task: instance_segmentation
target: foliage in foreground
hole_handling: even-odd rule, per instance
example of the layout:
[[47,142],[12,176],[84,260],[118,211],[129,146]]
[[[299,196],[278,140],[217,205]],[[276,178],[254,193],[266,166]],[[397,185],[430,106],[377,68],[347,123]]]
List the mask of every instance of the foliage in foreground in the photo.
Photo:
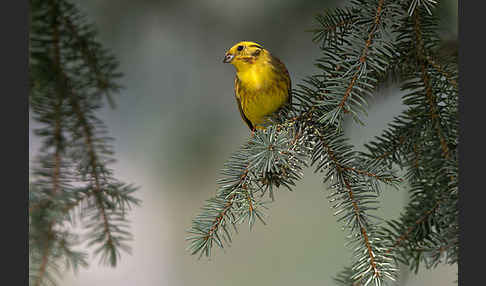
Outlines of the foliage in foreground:
[[[29,73],[31,90],[29,96],[29,111],[33,119],[42,126],[34,131],[43,144],[32,169],[29,190],[29,285],[56,285],[55,273],[59,276],[64,267],[75,269],[87,265],[87,253],[76,248],[81,243],[94,248],[94,255],[99,257],[101,263],[116,266],[122,251],[130,251],[128,243],[131,237],[126,216],[131,207],[140,203],[133,195],[136,188],[117,180],[107,165],[112,162],[113,152],[102,121],[95,114],[101,108],[105,97],[112,103],[111,95],[120,89],[115,80],[121,76],[117,72],[118,62],[95,40],[96,32],[72,4],[63,0],[30,0],[30,6]],[[82,236],[73,229],[82,228]]]

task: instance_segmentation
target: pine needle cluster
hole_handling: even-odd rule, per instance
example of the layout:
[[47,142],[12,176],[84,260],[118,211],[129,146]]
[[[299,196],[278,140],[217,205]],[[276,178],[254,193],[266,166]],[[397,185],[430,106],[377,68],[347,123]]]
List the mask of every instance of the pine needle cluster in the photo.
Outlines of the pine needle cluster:
[[[132,236],[128,229],[127,213],[131,207],[139,204],[139,200],[134,196],[135,187],[117,180],[108,165],[113,162],[113,152],[105,125],[96,115],[106,100],[113,104],[111,95],[118,92],[120,88],[116,81],[122,75],[117,72],[118,63],[114,57],[96,41],[96,30],[70,2],[62,0],[30,0],[29,73],[30,83],[29,106],[30,116],[42,126],[35,130],[35,135],[42,139],[42,145],[31,169],[29,192],[29,285],[55,285],[60,274],[66,267],[76,270],[80,267],[87,266],[87,252],[79,250],[81,243],[94,249],[93,254],[99,257],[101,263],[114,266],[118,263],[122,251],[130,251],[129,242]],[[82,228],[82,234],[73,230]]]
[[[323,182],[329,184],[329,201],[339,222],[348,233],[348,244],[353,253],[352,264],[336,276],[335,281],[340,285],[371,285],[392,284],[398,276],[399,263],[404,263],[417,271],[420,265],[430,268],[441,262],[452,264],[457,263],[458,251],[458,223],[457,218],[458,182],[458,113],[457,58],[450,56],[437,57],[441,42],[437,34],[436,1],[400,0],[353,0],[348,7],[328,11],[316,17],[317,26],[313,38],[320,46],[323,55],[315,62],[320,72],[308,77],[293,90],[294,105],[283,113],[272,127],[254,133],[253,137],[229,158],[223,170],[216,196],[208,200],[199,215],[195,217],[189,230],[189,250],[192,254],[210,256],[214,245],[224,248],[231,243],[231,237],[241,223],[246,222],[251,226],[259,219],[263,224],[267,207],[266,193],[273,202],[276,190],[281,186],[292,190],[296,181],[302,179],[302,170],[309,166],[323,175]],[[349,116],[362,125],[369,101],[380,86],[387,82],[391,77],[405,93],[403,100],[406,110],[390,122],[382,134],[366,144],[366,152],[355,150],[343,133],[343,122]],[[399,218],[394,220],[378,217],[376,211],[380,204],[380,194],[382,185],[388,185],[410,193],[410,200]],[[399,168],[407,172],[404,178],[397,176]]]

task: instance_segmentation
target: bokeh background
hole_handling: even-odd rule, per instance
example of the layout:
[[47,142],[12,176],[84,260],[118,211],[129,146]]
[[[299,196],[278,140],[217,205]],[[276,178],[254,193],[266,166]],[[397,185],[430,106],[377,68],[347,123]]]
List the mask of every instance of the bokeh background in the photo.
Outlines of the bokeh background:
[[[268,225],[257,224],[250,233],[246,224],[241,226],[232,246],[224,250],[216,249],[211,259],[198,259],[186,251],[186,230],[207,199],[215,194],[219,170],[225,161],[248,137],[249,131],[239,116],[233,92],[234,68],[221,63],[225,50],[240,40],[251,40],[260,43],[283,61],[290,72],[294,86],[316,70],[312,63],[321,55],[308,30],[315,26],[314,16],[325,9],[345,5],[347,1],[248,0],[242,1],[210,0],[201,1],[108,0],[76,0],[80,8],[98,26],[100,42],[117,56],[124,76],[121,82],[124,88],[117,99],[117,109],[104,109],[100,114],[115,139],[116,163],[112,165],[119,180],[141,186],[137,196],[144,202],[130,214],[134,238],[132,255],[124,254],[117,268],[98,266],[97,260],[92,260],[90,267],[75,274],[68,272],[60,284],[70,286],[91,285],[249,285],[333,285],[332,277],[350,263],[350,250],[344,247],[346,234],[333,216],[326,197],[328,192],[319,175],[309,168],[293,192],[279,191],[268,212]],[[402,110],[399,88],[390,86],[382,89],[372,102],[365,128],[350,122],[346,125],[346,132],[358,149],[383,129],[390,120]],[[404,269],[400,285],[455,285],[457,267],[442,265],[432,271],[420,269],[418,277]],[[441,28],[444,38],[457,39],[457,1],[440,1]],[[407,193],[385,188],[380,215],[393,218],[398,216],[407,200]],[[38,125],[30,119],[29,156],[34,158],[40,143],[31,132]]]

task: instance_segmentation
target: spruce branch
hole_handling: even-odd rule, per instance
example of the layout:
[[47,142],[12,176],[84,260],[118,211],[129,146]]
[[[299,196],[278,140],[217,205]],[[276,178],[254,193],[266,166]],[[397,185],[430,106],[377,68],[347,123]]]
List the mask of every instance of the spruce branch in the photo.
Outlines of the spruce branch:
[[[61,107],[63,102],[64,96],[61,89],[62,87],[62,79],[59,83],[60,87],[57,93],[57,102],[54,108],[55,117],[54,124],[54,132],[53,137],[55,149],[54,160],[54,168],[52,176],[52,191],[50,192],[50,196],[56,196],[60,191],[59,181],[61,162],[61,153],[63,150],[63,140],[61,122],[63,120],[62,116]],[[52,241],[54,221],[53,220],[48,223],[45,233],[44,244],[42,248],[42,258],[34,284],[36,286],[40,286],[46,276],[47,268],[51,258],[50,253],[52,245]],[[61,64],[59,44],[59,35],[57,19],[58,14],[57,7],[53,5],[51,13],[51,25],[53,32],[53,37],[55,53],[54,57],[56,70],[59,74]]]
[[[332,207],[337,209],[334,215],[340,215],[338,221],[344,220],[344,225],[350,230],[350,242],[355,248],[354,280],[364,281],[366,285],[371,282],[380,283],[384,276],[394,279],[396,270],[389,257],[380,251],[382,247],[378,237],[371,238],[370,235],[375,235],[375,224],[372,220],[373,216],[368,212],[377,209],[371,205],[376,203],[378,190],[376,185],[365,184],[365,180],[370,178],[377,180],[381,175],[368,176],[372,172],[364,171],[358,172],[352,165],[359,161],[351,146],[343,144],[342,135],[338,136],[328,131],[330,135],[324,136],[321,132],[316,131],[321,140],[314,149],[313,162],[320,161],[316,169],[330,168],[323,181],[332,180],[331,188],[336,190],[329,195]],[[389,180],[381,181],[390,184],[401,182],[398,178],[391,176]],[[328,139],[334,137],[332,141]]]
[[[458,246],[457,203],[457,72],[453,57],[448,57],[439,63],[432,55],[437,51],[439,41],[436,32],[437,19],[428,11],[432,2],[406,1],[359,0],[353,1],[351,7],[332,11],[316,18],[320,27],[314,31],[314,41],[321,42],[322,57],[317,60],[318,73],[306,78],[293,91],[294,102],[289,116],[284,116],[265,130],[256,132],[254,137],[226,165],[224,181],[228,189],[220,188],[193,223],[190,249],[193,254],[200,252],[208,255],[212,245],[204,241],[208,234],[215,235],[223,225],[231,225],[236,229],[236,222],[241,222],[243,215],[255,211],[255,195],[281,185],[292,171],[307,166],[307,162],[323,175],[323,181],[330,184],[329,200],[339,221],[349,233],[348,243],[354,251],[352,265],[338,275],[336,282],[342,285],[378,285],[394,281],[398,274],[397,264],[402,262],[417,270],[422,261],[429,267],[435,266],[444,255],[448,264],[457,261]],[[408,108],[393,119],[383,133],[365,145],[366,152],[356,152],[343,135],[342,125],[345,113],[351,113],[355,121],[361,122],[358,113],[367,113],[367,101],[389,76],[395,74],[402,89],[406,91],[403,102]],[[373,214],[380,201],[380,186],[385,185],[402,188],[404,179],[396,176],[396,166],[406,170],[404,178],[409,181],[410,201],[398,220],[386,220]],[[300,160],[290,160],[288,151],[280,152],[281,160],[275,160],[274,145],[278,136],[287,144],[283,149],[298,151]],[[294,165],[282,169],[286,162],[294,161]],[[302,178],[297,172],[292,181]],[[269,194],[273,201],[273,190]],[[386,226],[379,225],[385,220]],[[231,236],[227,231],[226,240]],[[408,14],[413,5],[413,13]]]
[[[315,76],[322,85],[321,89],[326,98],[317,102],[320,107],[328,112],[323,113],[319,122],[325,124],[337,124],[340,129],[344,114],[350,113],[355,121],[362,124],[359,113],[366,114],[367,98],[372,96],[378,85],[379,81],[383,79],[397,54],[386,34],[385,28],[387,23],[394,14],[396,9],[393,5],[384,5],[384,1],[353,1],[351,11],[360,10],[361,14],[355,14],[356,19],[353,23],[352,28],[342,34],[342,44],[338,46],[329,42],[330,47],[323,50],[323,57],[318,60],[318,66],[323,74]],[[333,39],[324,38],[322,46],[326,45],[327,41],[333,41]],[[331,19],[330,26],[335,22]],[[367,38],[362,38],[364,33]]]
[[[103,197],[103,191],[100,180],[100,170],[102,166],[99,166],[96,152],[93,144],[92,131],[91,127],[88,123],[84,113],[81,110],[76,95],[73,90],[71,90],[69,100],[73,110],[77,118],[77,124],[81,127],[84,140],[84,144],[87,148],[88,166],[89,166],[85,172],[89,173],[95,184],[91,188],[99,210],[99,214],[102,220],[103,230],[106,242],[105,246],[106,252],[103,254],[110,257],[109,259],[111,266],[116,266],[117,261],[117,257],[115,249],[114,240],[106,208]],[[100,241],[99,237],[95,237],[95,241]]]
[[420,69],[422,81],[424,86],[424,90],[430,110],[430,115],[431,119],[434,123],[435,129],[436,127],[438,137],[439,137],[444,156],[448,159],[450,155],[448,145],[442,133],[439,113],[438,113],[434,96],[432,92],[432,88],[429,75],[427,71],[427,57],[424,53],[426,48],[422,38],[422,34],[419,11],[415,11],[413,15],[416,40],[417,44],[417,56],[420,62]]
[[[414,224],[409,227],[408,228],[404,233],[399,236],[398,237],[392,245],[386,252],[388,253],[392,252],[394,248],[400,246],[401,243],[406,240],[414,229],[420,226],[420,224],[424,222],[428,217],[434,213],[439,206],[440,201],[438,201],[434,206],[432,209],[426,211],[420,218],[416,220]],[[392,223],[396,224],[396,220]],[[388,223],[391,224],[391,222]]]
[[346,268],[337,274],[336,277],[333,277],[334,282],[338,285],[343,286],[357,286],[362,285],[360,281],[356,281],[351,278],[353,275],[353,269],[350,267],[346,267]]
[[[92,27],[88,25],[83,25],[83,20],[80,15],[77,14],[74,6],[69,3],[65,3],[67,12],[61,17],[62,22],[67,28],[69,32],[70,40],[73,40],[74,44],[80,47],[80,51],[83,61],[87,63],[88,67],[96,82],[96,88],[98,89],[98,93],[104,94],[107,98],[110,105],[113,109],[115,107],[115,103],[109,92],[118,90],[121,87],[111,79],[122,76],[120,73],[115,73],[109,65],[102,65],[99,58],[110,58],[113,62],[115,59],[104,50],[98,42],[92,40],[96,35],[96,30]],[[81,35],[79,31],[80,30],[84,31],[85,36],[87,34],[91,36],[91,38]]]
[[397,165],[402,168],[406,166],[410,156],[410,152],[415,144],[411,142],[411,138],[415,138],[420,123],[415,116],[415,110],[409,109],[397,116],[389,123],[388,128],[383,131],[382,135],[374,137],[374,140],[364,144],[366,151],[358,153],[364,158],[367,165],[372,166],[386,166],[390,169],[393,165]]
[[274,198],[274,187],[284,186],[291,191],[296,181],[302,177],[302,168],[306,166],[305,154],[308,150],[300,145],[300,136],[294,125],[280,125],[270,127],[263,131],[256,131],[253,137],[235,153],[231,157],[222,171],[223,178],[217,180],[220,186],[215,197],[210,199],[200,214],[193,220],[192,227],[187,231],[193,235],[186,238],[190,241],[188,249],[194,254],[210,256],[212,247],[214,243],[221,248],[226,244],[231,243],[231,235],[229,225],[237,232],[237,226],[247,220],[251,230],[257,218],[265,225],[265,215],[263,211],[266,207],[267,202],[262,200],[267,193],[273,202]]
[[[400,42],[398,49],[404,57],[403,63],[415,68],[406,69],[404,89],[412,91],[404,96],[404,103],[410,107],[401,117],[407,118],[393,125],[388,134],[400,134],[399,130],[416,130],[405,138],[404,147],[400,149],[403,159],[393,162],[409,169],[407,177],[411,183],[411,200],[398,221],[392,220],[388,221],[383,234],[389,241],[395,241],[388,248],[387,253],[396,252],[395,259],[417,270],[422,260],[428,268],[438,264],[443,249],[451,249],[448,261],[452,264],[457,253],[457,192],[457,156],[455,148],[451,149],[457,139],[457,87],[454,83],[454,69],[450,68],[451,76],[444,75],[444,70],[431,62],[429,55],[433,54],[437,46],[437,36],[433,33],[436,22],[433,17],[417,9],[410,18],[405,18],[398,29]],[[372,147],[368,146],[369,155],[378,153],[381,148],[374,148],[385,144],[385,139],[379,138],[381,143]],[[447,66],[453,66],[453,62],[447,62]]]
[[43,280],[45,275],[46,275],[48,263],[50,258],[49,255],[50,253],[52,232],[52,223],[49,223],[47,230],[45,242],[45,246],[43,248],[42,261],[38,270],[38,275],[33,285],[40,286]]
[[351,171],[357,174],[366,176],[388,184],[394,183],[398,181],[402,183],[403,179],[395,177],[390,177],[389,174],[382,174],[372,173],[366,170],[360,170],[353,167],[344,166],[340,166],[340,169],[347,171]]
[[436,60],[432,55],[426,55],[425,59],[427,60],[427,63],[443,76],[447,79],[448,83],[453,86],[453,88],[457,90],[458,89],[457,76],[454,71],[455,70],[449,70],[449,68],[442,66],[442,65],[437,58]]
[[313,42],[321,42],[321,50],[329,46],[336,46],[343,43],[343,39],[345,35],[349,33],[353,29],[353,24],[357,21],[358,17],[355,10],[348,8],[337,8],[333,10],[327,10],[323,13],[315,16],[316,21],[319,23],[319,27],[310,31],[313,32]]
[[[114,81],[121,75],[117,72],[118,62],[95,40],[95,28],[86,22],[74,5],[64,0],[31,0],[30,53],[29,69],[32,85],[29,101],[33,119],[40,123],[41,127],[33,131],[44,141],[33,169],[29,193],[29,280],[31,285],[56,285],[54,274],[61,276],[61,267],[75,270],[88,265],[85,251],[75,251],[72,247],[87,240],[89,246],[96,246],[94,254],[101,254],[100,261],[115,266],[120,256],[120,250],[130,252],[127,242],[132,237],[128,229],[127,210],[141,202],[133,194],[137,188],[114,179],[113,172],[107,165],[112,162],[113,148],[106,143],[111,140],[106,134],[106,128],[96,115],[96,111],[103,107],[102,95],[106,95],[110,102],[108,92],[116,92],[120,86]],[[82,238],[71,229],[80,220],[84,229],[90,230]]]
[[357,66],[356,71],[353,76],[348,86],[347,87],[341,102],[337,105],[346,113],[349,112],[344,106],[347,100],[350,95],[356,81],[357,80],[361,70],[363,68],[368,56],[368,51],[372,43],[374,36],[379,24],[383,7],[384,0],[380,0],[376,9],[376,14],[374,18],[374,22],[371,28],[367,39],[364,47],[361,53],[359,60],[360,64]]

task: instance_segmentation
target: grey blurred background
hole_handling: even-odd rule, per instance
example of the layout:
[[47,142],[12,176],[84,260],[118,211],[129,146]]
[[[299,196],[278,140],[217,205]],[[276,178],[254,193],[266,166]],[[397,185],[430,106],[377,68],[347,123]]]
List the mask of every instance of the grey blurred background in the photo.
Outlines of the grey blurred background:
[[[246,224],[241,226],[232,246],[224,250],[216,249],[212,258],[199,260],[186,251],[185,231],[207,199],[214,195],[219,171],[225,161],[248,137],[249,131],[239,116],[233,93],[234,68],[221,63],[224,51],[240,40],[250,40],[260,43],[283,61],[290,72],[294,86],[306,76],[316,71],[312,63],[320,56],[318,46],[311,41],[312,34],[304,31],[314,27],[314,15],[324,9],[345,5],[346,1],[249,0],[243,1],[208,0],[204,1],[106,0],[78,0],[79,7],[98,27],[100,41],[116,55],[121,64],[120,69],[124,74],[122,83],[125,87],[117,99],[117,109],[105,109],[100,113],[115,140],[116,162],[112,167],[120,180],[140,186],[138,196],[144,203],[130,215],[134,237],[132,255],[124,254],[118,268],[100,267],[94,259],[89,268],[80,270],[77,275],[68,272],[59,285],[249,285],[333,285],[332,277],[350,263],[350,250],[344,247],[346,234],[333,216],[326,197],[327,191],[320,175],[306,169],[305,177],[291,193],[283,189],[277,193],[275,203],[269,206],[267,226],[259,224],[250,232]],[[386,87],[378,94],[371,105],[366,128],[347,123],[347,133],[358,149],[384,128],[389,120],[403,109],[397,87]],[[421,268],[418,277],[405,271],[399,281],[403,285],[455,285],[457,267],[440,266],[432,272]],[[441,1],[442,33],[445,38],[455,39],[457,35],[457,1]],[[379,214],[392,219],[398,216],[407,200],[407,193],[385,189],[383,204]],[[30,119],[29,156],[33,159],[39,146],[39,140],[31,135],[37,124]]]

